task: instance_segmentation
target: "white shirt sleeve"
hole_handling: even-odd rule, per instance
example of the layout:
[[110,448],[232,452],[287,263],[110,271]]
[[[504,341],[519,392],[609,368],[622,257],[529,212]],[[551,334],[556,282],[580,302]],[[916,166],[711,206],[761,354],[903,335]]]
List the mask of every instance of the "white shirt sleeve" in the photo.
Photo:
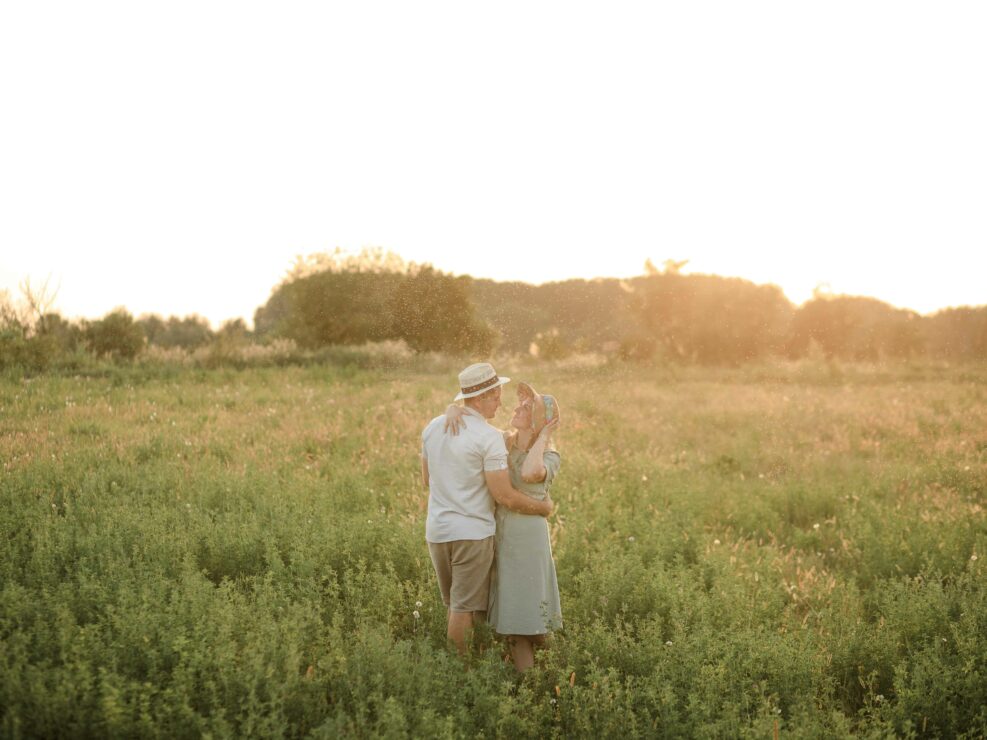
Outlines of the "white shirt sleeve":
[[494,472],[495,471],[506,470],[508,466],[507,459],[507,452],[502,435],[499,433],[495,433],[487,436],[484,440],[484,448],[482,451],[484,471]]

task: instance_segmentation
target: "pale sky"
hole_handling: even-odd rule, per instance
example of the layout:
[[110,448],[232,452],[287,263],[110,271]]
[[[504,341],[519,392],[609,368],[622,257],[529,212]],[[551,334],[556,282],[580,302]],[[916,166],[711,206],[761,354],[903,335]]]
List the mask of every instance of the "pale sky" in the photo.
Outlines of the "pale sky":
[[546,2],[162,2],[121,1],[0,3],[0,288],[15,294],[22,278],[60,286],[55,308],[68,316],[98,317],[121,304],[133,312],[250,319],[298,254],[376,246],[457,274],[540,283],[567,278],[642,274],[644,260],[690,259],[686,271],[738,276],[779,285],[798,304],[823,282],[836,292],[871,296],[925,313],[947,306],[987,304],[987,3],[973,2]]

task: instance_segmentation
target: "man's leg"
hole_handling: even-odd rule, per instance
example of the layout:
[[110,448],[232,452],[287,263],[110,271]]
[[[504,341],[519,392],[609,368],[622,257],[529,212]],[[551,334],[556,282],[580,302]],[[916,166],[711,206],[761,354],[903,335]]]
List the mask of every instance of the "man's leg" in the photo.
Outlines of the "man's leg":
[[449,543],[428,543],[429,552],[435,571],[442,599],[447,609],[447,637],[458,645],[457,638],[462,632],[458,629],[454,630],[453,621],[453,613],[450,608],[450,595],[452,579],[452,563]]
[[485,620],[489,594],[490,574],[494,556],[494,539],[492,536],[478,541],[461,541],[454,543],[452,588],[449,606],[447,636],[455,645],[461,655],[467,652],[474,627],[479,623]]
[[457,612],[449,611],[448,619],[447,636],[450,641],[454,643],[459,653],[465,655],[474,623],[473,612]]

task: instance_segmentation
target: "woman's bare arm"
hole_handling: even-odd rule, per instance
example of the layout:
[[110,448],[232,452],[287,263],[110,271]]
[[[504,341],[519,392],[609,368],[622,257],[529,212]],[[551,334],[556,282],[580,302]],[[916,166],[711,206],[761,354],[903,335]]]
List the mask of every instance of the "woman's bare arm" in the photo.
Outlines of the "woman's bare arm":
[[535,483],[544,481],[548,472],[544,465],[544,454],[551,435],[558,423],[558,417],[547,424],[541,431],[530,449],[521,467],[521,478],[528,483]]

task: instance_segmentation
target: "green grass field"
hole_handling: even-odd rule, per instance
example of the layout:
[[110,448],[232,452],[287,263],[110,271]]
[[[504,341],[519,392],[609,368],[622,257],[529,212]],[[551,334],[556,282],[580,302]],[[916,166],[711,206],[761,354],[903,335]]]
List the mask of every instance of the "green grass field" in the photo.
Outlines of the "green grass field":
[[530,366],[506,361],[497,368],[559,398],[565,424],[557,439],[564,465],[552,492],[558,508],[550,520],[566,627],[519,682],[494,635],[480,635],[480,651],[464,663],[444,646],[445,616],[424,542],[425,495],[418,480],[419,433],[455,394],[457,363],[425,369],[367,370],[323,366],[230,370],[110,368],[99,374],[0,380],[0,730],[5,737],[386,736],[492,737],[613,736],[983,736],[987,731],[987,379],[986,367],[762,365],[737,369]]

